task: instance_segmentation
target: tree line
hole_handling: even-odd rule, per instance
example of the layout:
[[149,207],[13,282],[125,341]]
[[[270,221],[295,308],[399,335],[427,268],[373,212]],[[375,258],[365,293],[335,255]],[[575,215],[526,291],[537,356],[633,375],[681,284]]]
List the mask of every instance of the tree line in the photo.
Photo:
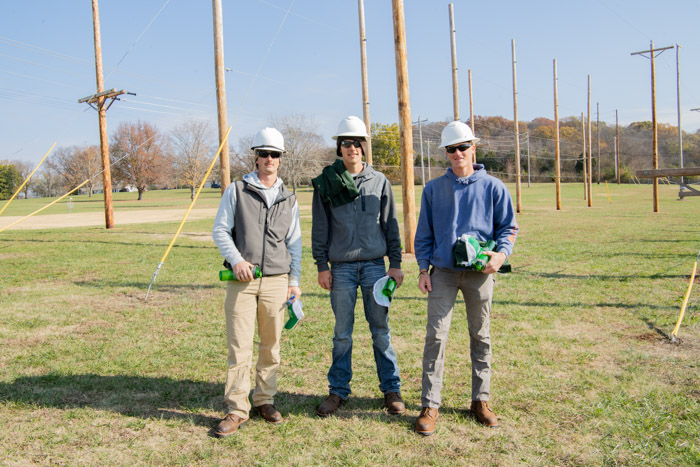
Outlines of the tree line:
[[[188,120],[166,134],[150,122],[121,122],[110,137],[110,156],[113,187],[118,190],[136,190],[139,200],[151,189],[188,188],[193,197],[218,147],[218,141],[212,124],[208,121]],[[302,113],[271,117],[269,124],[283,132],[287,152],[280,167],[280,176],[293,191],[306,184],[335,158],[335,147],[328,147],[314,120]],[[91,180],[82,188],[89,196],[102,189],[101,158],[98,145],[59,147],[25,186],[21,195],[51,197],[64,194],[86,180]],[[474,132],[481,140],[477,146],[477,162],[484,164],[489,172],[507,181],[515,180],[515,142],[513,121],[502,117],[475,116]],[[529,175],[537,182],[554,181],[555,121],[545,118],[537,118],[529,122],[519,122],[522,176]],[[621,181],[628,182],[636,170],[652,168],[652,123],[643,121],[619,127],[619,143]],[[371,127],[374,166],[386,174],[393,183],[400,183],[400,148],[398,123],[374,123]],[[580,181],[583,168],[583,131],[581,117],[568,117],[560,120],[560,152],[562,181]],[[442,174],[448,165],[442,149],[438,149],[440,134],[447,120],[413,126],[414,165],[418,167],[430,164],[432,178]],[[614,154],[617,131],[614,125],[593,122],[592,133],[594,179],[597,172],[599,147],[602,180],[615,180]],[[665,168],[680,167],[677,127],[664,123],[657,125],[659,166]],[[0,199],[8,199],[32,171],[33,166],[23,161],[0,161]],[[255,169],[253,151],[249,150],[254,135],[248,135],[230,147],[231,180],[235,180]],[[700,130],[693,133],[683,132],[684,166],[700,167]],[[208,182],[219,183],[219,169],[215,167]],[[421,183],[422,170],[415,170],[416,184]]]

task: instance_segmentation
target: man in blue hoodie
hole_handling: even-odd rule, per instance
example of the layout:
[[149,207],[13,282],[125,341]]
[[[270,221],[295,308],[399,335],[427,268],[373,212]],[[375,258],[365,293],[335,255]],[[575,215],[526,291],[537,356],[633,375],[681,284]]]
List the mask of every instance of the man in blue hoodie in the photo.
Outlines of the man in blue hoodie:
[[[423,293],[428,293],[428,319],[424,350],[421,405],[422,409],[415,428],[418,433],[426,436],[434,434],[440,404],[446,345],[457,292],[461,291],[465,301],[470,339],[470,352],[472,367],[472,399],[471,410],[479,422],[490,427],[498,427],[498,419],[489,406],[491,366],[491,350],[489,318],[495,280],[493,276],[511,254],[518,228],[509,191],[500,180],[487,174],[483,165],[474,163],[477,141],[469,126],[459,121],[448,123],[441,134],[441,147],[445,147],[451,166],[444,175],[428,183],[422,195],[421,208],[414,244],[416,259],[420,268],[419,287]],[[485,253],[491,258],[481,272],[462,266],[456,266],[454,251],[455,244],[462,235],[470,235],[483,242],[493,239],[496,243],[494,250]]]

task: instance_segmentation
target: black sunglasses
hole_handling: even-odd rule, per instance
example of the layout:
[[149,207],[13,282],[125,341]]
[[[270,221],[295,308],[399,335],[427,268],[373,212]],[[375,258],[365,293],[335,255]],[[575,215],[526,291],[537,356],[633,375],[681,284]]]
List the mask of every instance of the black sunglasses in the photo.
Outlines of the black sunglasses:
[[458,150],[462,152],[466,151],[467,150],[473,146],[470,144],[461,144],[463,145],[455,146],[448,146],[446,149],[447,153],[453,154],[454,153]]
[[256,151],[256,156],[259,157],[264,158],[271,157],[274,159],[280,158],[281,157],[281,153],[280,152],[266,151]]
[[352,145],[356,148],[360,148],[362,143],[358,140],[344,140],[342,141],[341,141],[340,145],[345,148],[350,148]]

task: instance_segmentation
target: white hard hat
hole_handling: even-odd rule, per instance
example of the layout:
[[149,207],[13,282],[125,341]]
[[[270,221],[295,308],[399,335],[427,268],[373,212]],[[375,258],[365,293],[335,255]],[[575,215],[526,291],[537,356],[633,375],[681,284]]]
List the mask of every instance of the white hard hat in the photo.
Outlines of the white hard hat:
[[458,121],[454,121],[446,125],[441,134],[441,143],[439,147],[441,148],[458,144],[464,142],[468,142],[477,143],[480,139],[475,137],[470,127],[465,123]]
[[338,124],[336,135],[331,138],[336,140],[340,137],[349,137],[364,138],[365,140],[369,139],[366,127],[363,121],[359,118],[355,116],[348,116]]
[[266,127],[257,132],[254,138],[251,149],[261,149],[281,152],[285,152],[283,135],[275,128]]

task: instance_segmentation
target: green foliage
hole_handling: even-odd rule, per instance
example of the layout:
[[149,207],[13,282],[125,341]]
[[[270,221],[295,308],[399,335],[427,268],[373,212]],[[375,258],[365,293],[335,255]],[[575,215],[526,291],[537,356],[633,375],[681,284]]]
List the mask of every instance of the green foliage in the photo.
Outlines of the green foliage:
[[387,124],[373,123],[371,126],[372,152],[373,166],[383,173],[393,182],[400,181],[400,167],[401,153],[399,127],[397,123]]
[[6,200],[10,198],[21,184],[23,180],[20,173],[13,164],[4,165],[0,164],[0,200]]
[[491,151],[485,152],[477,145],[477,152],[476,157],[477,163],[484,164],[486,171],[490,173],[505,172],[505,167],[504,158]]

